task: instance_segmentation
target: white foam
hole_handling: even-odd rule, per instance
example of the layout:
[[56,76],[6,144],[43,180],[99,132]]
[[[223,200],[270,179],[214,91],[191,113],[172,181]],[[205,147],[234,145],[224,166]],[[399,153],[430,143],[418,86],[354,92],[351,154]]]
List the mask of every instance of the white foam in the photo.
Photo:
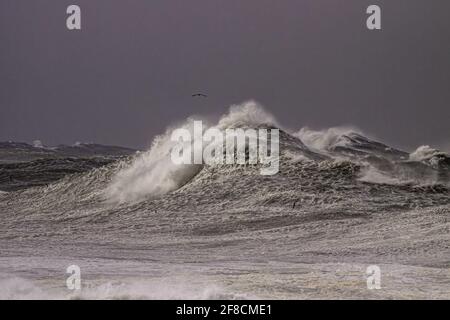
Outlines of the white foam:
[[126,281],[112,281],[84,288],[70,296],[71,299],[137,299],[151,299],[172,300],[189,299],[200,300],[223,299],[242,299],[247,298],[245,295],[228,292],[216,284],[202,285],[182,282],[176,283],[167,279],[154,279],[156,280]]
[[362,132],[358,129],[353,127],[335,127],[327,129],[321,130],[314,130],[304,127],[299,131],[292,134],[297,137],[308,147],[313,149],[326,151],[332,147],[341,146],[347,146],[346,141],[342,139],[342,135],[347,135],[353,133],[358,133]]
[[413,161],[421,161],[428,160],[434,157],[435,156],[444,154],[444,153],[438,150],[434,149],[427,145],[424,145],[419,147],[413,152],[409,155],[409,159]]
[[[182,142],[174,142],[170,140],[172,129],[168,129],[166,133],[155,138],[150,149],[144,153],[138,154],[131,165],[119,171],[113,178],[112,182],[106,190],[106,194],[109,200],[120,202],[132,202],[139,201],[147,197],[157,197],[180,187],[195,175],[201,168],[199,165],[179,165],[172,162],[170,156],[172,148],[177,144]],[[191,131],[192,129],[192,120],[187,120],[183,127]]]
[[22,278],[14,277],[3,277],[0,281],[0,300],[23,300],[46,299],[52,299],[52,294],[47,293],[36,285],[31,281]]
[[64,286],[47,283],[40,281],[34,281],[17,277],[7,277],[3,276],[0,280],[0,300],[28,300],[83,299],[96,300],[119,299],[157,299],[161,300],[186,299],[202,300],[219,299],[247,299],[255,297],[244,294],[234,293],[215,283],[199,283],[180,279],[176,277],[169,279],[165,278],[157,279],[127,279],[112,281],[83,281],[81,290],[69,290]]
[[274,126],[280,129],[280,127],[275,117],[263,109],[261,105],[254,101],[248,101],[241,104],[231,106],[228,113],[221,118],[216,126],[219,129],[223,129],[237,127],[247,127],[245,126],[253,127],[261,125],[267,125]]
[[[175,142],[171,140],[171,135],[174,129],[184,128],[190,131],[193,137],[193,123],[194,119],[190,118],[180,125],[171,127],[162,135],[156,137],[153,142],[151,148],[147,151],[138,155],[131,165],[121,170],[114,176],[112,181],[106,191],[107,199],[118,202],[136,202],[151,197],[157,197],[177,189],[183,185],[199,172],[203,166],[199,165],[178,165],[173,163],[170,158],[172,149],[178,144],[183,142]],[[227,128],[248,126],[269,125],[276,125],[276,119],[268,113],[254,101],[250,101],[239,105],[235,105],[231,106],[228,114],[224,115],[214,127],[223,130]],[[204,130],[209,127],[205,125]]]
[[45,148],[43,144],[40,140],[36,140],[34,141],[33,142],[33,147],[36,148]]
[[388,172],[383,172],[371,166],[367,166],[362,170],[361,175],[358,180],[360,181],[378,184],[399,185],[408,183],[408,181],[403,181],[400,179],[396,177],[389,176]]

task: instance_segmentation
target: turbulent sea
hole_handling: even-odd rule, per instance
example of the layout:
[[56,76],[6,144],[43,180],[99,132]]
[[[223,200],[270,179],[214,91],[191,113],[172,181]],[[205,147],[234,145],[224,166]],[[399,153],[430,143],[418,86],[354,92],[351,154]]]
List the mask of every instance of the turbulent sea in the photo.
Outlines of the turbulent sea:
[[[450,299],[450,156],[425,145],[410,153],[395,149],[366,136],[360,131],[347,128],[336,128],[320,131],[305,129],[298,131],[287,130],[255,103],[250,102],[234,107],[214,126],[221,129],[233,127],[280,128],[280,149],[279,174],[260,176],[259,165],[173,165],[170,160],[170,129],[155,139],[149,151],[141,152],[121,148],[87,144],[49,148],[37,142],[33,145],[9,142],[0,143],[0,299],[332,299],[407,299],[411,298]],[[67,268],[77,264],[81,271],[81,290],[70,291],[66,288]],[[366,268],[372,265],[380,266],[381,289],[368,290]]]

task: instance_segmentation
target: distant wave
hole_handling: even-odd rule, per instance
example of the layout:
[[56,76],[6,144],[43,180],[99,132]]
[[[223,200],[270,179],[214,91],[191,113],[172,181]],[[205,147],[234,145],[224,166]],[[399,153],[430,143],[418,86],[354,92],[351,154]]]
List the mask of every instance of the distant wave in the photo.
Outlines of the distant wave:
[[448,159],[449,155],[444,152],[434,149],[427,145],[423,145],[425,146],[421,146],[409,155],[409,159],[413,161],[429,161],[430,163],[434,165],[438,165],[440,160],[447,159]]

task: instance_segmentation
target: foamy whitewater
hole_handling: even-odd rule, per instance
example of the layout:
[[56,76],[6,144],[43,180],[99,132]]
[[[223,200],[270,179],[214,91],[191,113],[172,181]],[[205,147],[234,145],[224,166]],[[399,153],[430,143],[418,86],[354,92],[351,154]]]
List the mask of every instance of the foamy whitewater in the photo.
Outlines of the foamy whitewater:
[[[28,149],[12,143],[0,147],[0,154],[8,155],[8,162],[0,165],[0,299],[318,299],[379,298],[383,299],[416,298],[437,299],[450,298],[450,156],[429,146],[422,146],[410,153],[390,147],[365,135],[361,130],[347,127],[317,131],[305,128],[298,131],[284,128],[255,102],[250,101],[231,108],[217,123],[208,123],[206,128],[280,128],[280,154],[279,173],[272,176],[260,176],[259,165],[174,165],[170,158],[170,152],[177,142],[170,141],[171,131],[180,127],[192,130],[193,117],[155,138],[150,150],[125,157],[109,158],[101,157],[39,158],[40,152],[47,152],[40,140]],[[66,287],[66,267],[77,264],[81,270],[82,290],[72,291]],[[381,270],[381,290],[367,289],[366,267],[377,264]],[[20,150],[20,162],[14,162],[10,150]]]

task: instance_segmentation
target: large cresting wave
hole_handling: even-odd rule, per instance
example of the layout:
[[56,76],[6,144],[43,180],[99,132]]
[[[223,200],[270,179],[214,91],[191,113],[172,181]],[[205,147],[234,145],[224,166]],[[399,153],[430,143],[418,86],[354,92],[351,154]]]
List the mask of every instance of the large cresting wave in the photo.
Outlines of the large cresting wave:
[[[177,145],[183,142],[175,142],[171,140],[173,130],[181,128],[189,130],[193,137],[193,124],[194,120],[199,120],[193,117],[188,119],[179,125],[168,128],[164,134],[157,136],[154,140],[150,149],[136,157],[133,161],[130,166],[120,171],[115,175],[111,184],[106,191],[109,200],[121,202],[133,202],[141,200],[147,197],[157,197],[177,189],[182,186],[201,170],[202,165],[192,165],[176,164],[171,161],[171,150]],[[273,126],[277,125],[275,118],[264,110],[260,105],[253,101],[249,101],[240,105],[234,105],[230,107],[228,114],[221,117],[217,124],[213,125],[204,122],[204,130],[211,128],[216,128],[220,130],[224,130],[228,128],[255,127],[262,125]]]
[[[282,132],[281,147],[292,156],[292,152],[297,153],[296,157],[307,159],[330,159],[336,161],[351,161],[361,166],[360,180],[368,183],[401,184],[428,184],[439,183],[448,184],[448,155],[428,146],[422,146],[410,154],[396,149],[366,137],[361,130],[351,127],[339,127],[322,130],[312,130],[307,127],[295,132],[281,127],[275,117],[266,111],[256,101],[249,101],[242,104],[231,106],[228,113],[220,118],[216,124],[204,122],[204,129],[213,128],[224,130],[228,128],[269,127],[278,127]],[[199,118],[191,117],[182,123],[168,128],[165,133],[155,138],[150,149],[136,156],[130,163],[114,175],[105,193],[108,201],[123,203],[128,202],[136,202],[149,198],[156,198],[178,189],[187,183],[202,170],[203,165],[181,165],[173,163],[170,157],[172,148],[183,142],[175,142],[170,139],[173,130],[180,128],[188,129],[192,134],[194,120]]]

